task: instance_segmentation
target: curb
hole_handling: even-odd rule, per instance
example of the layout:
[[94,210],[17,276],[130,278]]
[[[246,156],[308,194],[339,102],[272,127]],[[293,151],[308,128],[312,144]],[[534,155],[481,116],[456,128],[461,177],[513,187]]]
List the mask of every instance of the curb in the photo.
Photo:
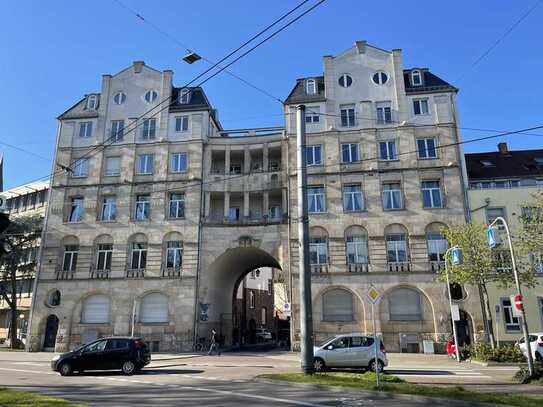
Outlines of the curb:
[[[316,384],[300,383],[281,380],[255,377],[253,380],[257,382],[269,384],[287,384],[296,387],[305,389],[326,390],[332,390],[338,392],[348,392],[357,393],[361,395],[366,395],[375,399],[384,401],[393,399],[420,402],[437,407],[441,405],[446,406],[469,407],[494,407],[498,406],[497,404],[473,402],[465,401],[461,401],[448,398],[442,398],[422,396],[369,390],[361,390],[344,386],[324,385]],[[507,405],[499,405],[499,407],[507,407]]]
[[475,360],[471,360],[470,363],[476,364],[485,367],[494,367],[498,366],[505,367],[520,367],[527,366],[527,363],[512,363],[492,362],[483,362]]

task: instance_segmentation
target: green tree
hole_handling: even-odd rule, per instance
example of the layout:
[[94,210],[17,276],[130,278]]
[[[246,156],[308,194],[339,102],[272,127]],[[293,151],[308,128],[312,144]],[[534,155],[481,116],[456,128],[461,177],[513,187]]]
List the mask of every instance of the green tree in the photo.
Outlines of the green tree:
[[39,216],[30,216],[12,219],[10,224],[3,234],[0,235],[0,279],[0,294],[10,308],[11,319],[10,324],[10,340],[12,348],[18,347],[17,331],[18,325],[18,308],[17,299],[18,289],[23,280],[33,278],[35,273],[36,264],[34,259],[29,256],[32,250],[36,251],[36,246],[41,233],[42,223],[43,219]]
[[[510,261],[509,250],[506,239],[497,249],[491,249],[488,245],[486,234],[487,225],[479,223],[471,223],[473,224],[455,225],[442,230],[450,247],[457,245],[463,250],[463,264],[457,266],[449,265],[449,276],[451,283],[474,286],[478,288],[483,315],[486,321],[486,328],[490,343],[494,348],[495,342],[492,321],[492,317],[487,287],[491,282],[502,288],[506,288],[514,284],[514,280]],[[533,273],[519,271],[519,277],[522,284],[532,286],[536,283]],[[438,277],[445,282],[445,270],[441,270]]]
[[532,199],[523,204],[522,214],[519,218],[520,224],[515,237],[515,245],[518,249],[520,267],[525,271],[534,273],[539,272],[543,272],[543,190],[539,190],[532,195]]

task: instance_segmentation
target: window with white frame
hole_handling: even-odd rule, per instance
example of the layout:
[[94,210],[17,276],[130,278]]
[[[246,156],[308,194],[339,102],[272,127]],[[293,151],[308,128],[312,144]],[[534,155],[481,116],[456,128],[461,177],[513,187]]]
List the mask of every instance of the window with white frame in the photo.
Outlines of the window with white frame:
[[66,245],[64,248],[63,260],[62,269],[64,271],[75,272],[77,264],[78,255],[79,247],[78,245]]
[[359,145],[356,143],[344,143],[346,144],[341,144],[342,160],[343,163],[349,163],[356,162],[360,160],[359,153]]
[[170,157],[170,169],[172,173],[179,173],[186,172],[187,170],[187,153],[183,152],[184,153],[172,153]]
[[138,154],[137,169],[137,174],[140,175],[148,175],[153,173],[153,164],[154,158],[153,154],[140,154],[139,156]]
[[150,195],[136,195],[135,207],[134,218],[136,220],[145,220],[149,219],[150,215]]
[[179,116],[175,117],[175,131],[178,132],[184,132],[188,131],[189,117],[190,116],[185,115],[183,116]]
[[441,193],[440,183],[437,179],[433,181],[422,181],[421,186],[423,206],[425,208],[443,208],[443,203]]
[[105,176],[116,176],[120,175],[120,166],[121,158],[118,156],[114,156],[112,157],[106,157],[105,160],[105,168],[104,170]]
[[310,238],[309,246],[310,256],[310,264],[317,265],[328,264],[328,245],[326,237],[316,237],[314,238]]
[[404,208],[403,207],[401,187],[400,183],[387,183],[383,185],[383,206],[385,210],[398,209]]
[[340,105],[340,110],[341,126],[344,127],[353,127],[356,125],[355,116],[355,106],[353,105]]
[[388,80],[388,77],[386,73],[381,71],[376,73],[373,76],[373,82],[377,84],[381,85],[385,84]]
[[306,107],[305,116],[305,121],[307,124],[318,123],[320,122],[320,106],[308,106]]
[[152,103],[155,102],[158,96],[158,94],[157,92],[153,90],[150,90],[146,92],[144,96],[144,100],[148,103]]
[[82,221],[84,210],[84,199],[81,197],[73,197],[75,198],[71,198],[70,211],[68,217],[68,222],[71,223],[77,223]]
[[429,261],[435,261],[444,262],[445,260],[444,256],[448,246],[447,240],[445,238],[441,233],[435,232],[427,233],[427,246]]
[[501,302],[502,302],[503,315],[505,330],[507,332],[515,333],[516,332],[520,332],[520,322],[519,318],[513,315],[512,306],[511,302],[509,298],[502,298]]
[[96,269],[101,271],[106,270],[111,270],[112,257],[113,251],[113,244],[99,244],[97,250]]
[[389,263],[407,262],[407,240],[405,234],[386,234],[387,259]]
[[347,236],[346,241],[347,264],[368,264],[368,244],[366,236]]
[[92,123],[91,121],[87,121],[85,122],[80,122],[79,125],[79,137],[82,138],[90,138],[92,135]]
[[435,138],[422,138],[417,140],[417,150],[419,159],[432,159],[437,158],[436,142]]
[[308,209],[309,213],[321,213],[326,211],[325,192],[325,187],[322,185],[318,186],[312,186],[307,188],[308,200]]
[[155,139],[156,133],[156,119],[154,118],[148,118],[143,120],[142,136],[142,140],[150,140]]
[[131,242],[131,261],[130,265],[131,269],[146,269],[147,249],[147,243],[143,242]]
[[116,218],[117,207],[116,204],[116,197],[114,196],[108,196],[103,198],[102,202],[101,221],[114,221]]
[[316,92],[316,83],[314,79],[310,79],[306,80],[306,93],[309,94],[315,94]]
[[322,165],[322,145],[311,145],[305,147],[306,165],[309,166]]
[[411,82],[413,86],[417,86],[422,85],[422,79],[421,72],[418,70],[414,70],[411,74]]
[[188,104],[190,100],[191,90],[185,88],[181,90],[179,94],[179,103],[182,104]]
[[384,103],[380,102],[382,103],[377,103],[376,108],[376,109],[377,124],[388,124],[392,123],[392,112],[391,108],[390,103]]
[[84,107],[88,110],[92,110],[96,109],[98,104],[97,101],[97,96],[95,95],[89,95],[86,100],[86,107]]
[[181,268],[182,262],[183,246],[181,241],[168,241],[166,249],[166,267],[169,268],[177,268],[175,269]]
[[169,204],[169,217],[175,219],[184,218],[185,212],[185,193],[170,193]]
[[110,137],[112,141],[117,142],[122,141],[124,136],[124,120],[112,120],[111,123],[111,133]]
[[118,91],[114,96],[114,102],[118,105],[119,105],[123,104],[126,100],[126,94],[121,91]]
[[426,98],[422,99],[414,99],[413,102],[413,106],[414,114],[417,115],[428,115],[429,113],[428,100],[429,99]]
[[353,81],[351,76],[350,75],[345,73],[346,74],[343,74],[338,78],[338,82],[341,87],[349,87],[351,86]]
[[379,159],[387,161],[392,160],[396,160],[397,158],[396,140],[389,140],[385,141],[379,142]]
[[81,158],[75,160],[72,166],[72,177],[74,177],[83,178],[88,176],[89,163],[89,159],[87,158]]
[[344,211],[349,212],[353,212],[362,211],[364,207],[364,203],[363,198],[361,186],[358,184],[354,184],[352,185],[345,185],[343,188],[343,203]]

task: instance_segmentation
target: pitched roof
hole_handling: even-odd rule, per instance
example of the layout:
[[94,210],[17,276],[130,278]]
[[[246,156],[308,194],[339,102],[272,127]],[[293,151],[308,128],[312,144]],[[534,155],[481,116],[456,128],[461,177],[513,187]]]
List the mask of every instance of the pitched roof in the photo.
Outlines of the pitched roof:
[[543,149],[535,150],[523,150],[503,152],[494,152],[472,153],[465,154],[468,176],[469,180],[519,177],[525,177],[543,175]]
[[98,109],[86,109],[86,101],[88,96],[95,95],[97,98],[97,107],[100,103],[100,93],[91,93],[93,94],[86,95],[75,104],[56,118],[59,119],[67,119],[90,118],[94,118],[98,117]]
[[436,75],[432,73],[426,69],[419,69],[423,77],[423,84],[414,86],[412,85],[409,77],[411,72],[418,69],[412,68],[414,69],[405,69],[403,73],[404,77],[404,83],[405,89],[407,94],[418,93],[434,92],[439,91],[450,91],[457,92],[458,89]]
[[[200,87],[192,87],[186,88],[178,87],[174,87],[172,90],[171,104],[169,110],[172,111],[184,111],[198,109],[211,109],[211,105],[208,100],[202,88]],[[188,103],[180,103],[179,99],[179,95],[182,89],[190,89],[190,95]]]
[[[297,79],[296,84],[286,99],[284,103],[287,104],[315,102],[325,101],[325,93],[324,76],[317,76],[315,77],[310,77]],[[305,84],[308,79],[315,79],[317,86],[317,93],[313,94],[307,94]]]

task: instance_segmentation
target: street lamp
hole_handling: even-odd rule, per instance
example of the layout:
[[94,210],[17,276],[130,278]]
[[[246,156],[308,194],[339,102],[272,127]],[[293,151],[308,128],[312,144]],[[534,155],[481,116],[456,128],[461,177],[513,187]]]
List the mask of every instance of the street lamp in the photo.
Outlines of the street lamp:
[[449,277],[448,268],[448,264],[447,259],[449,254],[451,254],[451,264],[456,265],[461,265],[463,262],[463,255],[461,250],[459,246],[455,245],[447,250],[445,253],[445,269],[446,279],[449,301],[454,340],[455,346],[456,358],[459,363],[460,361],[459,346],[457,333],[455,321],[453,313],[453,307],[451,291]]
[[[490,223],[486,232],[487,236],[488,244],[490,248],[495,248],[498,244],[495,229],[492,227],[500,222],[505,228],[510,251],[512,269],[516,285],[518,298],[522,301],[522,293],[517,271],[513,247],[509,228],[506,221],[503,217],[499,216]],[[534,374],[534,366],[531,349],[528,326],[526,316],[526,312],[524,307],[521,302],[520,307],[522,322],[523,334],[525,339],[529,371],[531,378]]]

